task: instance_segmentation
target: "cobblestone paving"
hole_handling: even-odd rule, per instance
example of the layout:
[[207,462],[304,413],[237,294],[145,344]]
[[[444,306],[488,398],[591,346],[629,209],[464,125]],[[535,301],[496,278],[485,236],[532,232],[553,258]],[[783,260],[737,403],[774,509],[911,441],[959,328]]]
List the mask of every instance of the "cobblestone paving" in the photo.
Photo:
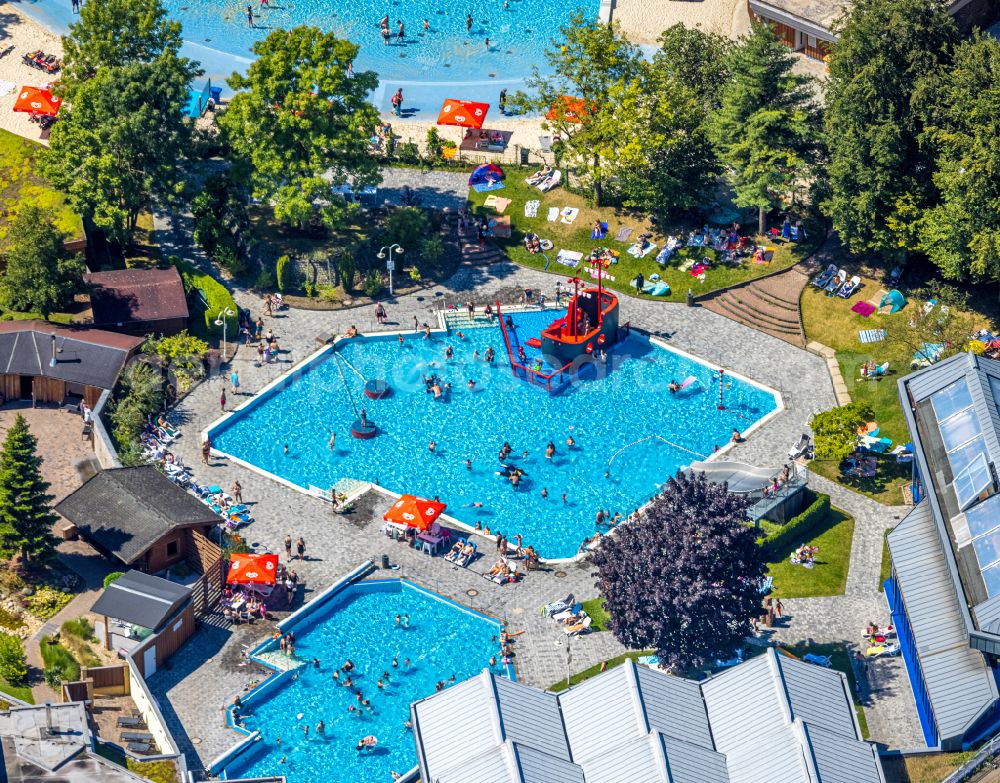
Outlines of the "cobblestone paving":
[[[379,521],[388,501],[369,492],[354,515],[335,516],[323,502],[215,458],[209,468],[200,464],[198,433],[217,418],[221,376],[202,383],[174,411],[185,432],[178,448],[200,482],[228,486],[238,477],[257,521],[247,531],[250,542],[277,552],[286,533],[306,538],[310,559],[294,565],[306,583],[304,600],[368,558],[378,562],[384,552],[401,567],[399,574],[528,632],[518,639],[517,670],[521,681],[545,687],[566,676],[568,655],[561,634],[538,615],[539,607],[572,591],[579,600],[596,596],[589,566],[573,565],[555,571],[531,573],[521,585],[500,587],[480,578],[493,559],[484,557],[468,571],[408,549],[383,537]],[[732,452],[733,459],[764,465],[780,464],[814,413],[835,405],[831,382],[823,359],[701,308],[624,298],[621,319],[661,337],[672,345],[779,390],[786,409]],[[222,707],[252,679],[252,671],[239,665],[240,643],[259,640],[270,630],[258,624],[258,628],[204,628],[150,683],[178,739],[195,766],[209,761],[237,739],[224,725]],[[768,631],[772,640],[791,643],[803,640],[856,642],[867,619],[886,620],[885,603],[877,587],[882,531],[894,524],[899,513],[815,477],[812,483],[857,518],[847,596],[786,602],[784,626]],[[464,267],[447,283],[419,294],[388,301],[386,330],[410,329],[424,321],[436,325],[435,311],[445,304],[512,300],[526,288],[545,291],[551,300],[561,276],[523,269],[506,262],[479,268]],[[264,320],[279,339],[282,351],[279,362],[256,368],[256,353],[241,346],[233,359],[245,394],[251,394],[315,351],[317,335],[343,332],[352,323],[365,333],[378,330],[370,307],[337,311],[284,311]],[[873,737],[897,748],[919,745],[911,737],[916,718],[911,695],[899,660],[874,667],[868,711]],[[623,650],[610,633],[593,633],[572,642],[569,670],[579,671]],[[156,220],[162,244],[169,251],[203,263],[187,242],[186,220],[175,229],[162,216]],[[236,290],[236,301],[255,316],[263,314],[260,301],[248,291]]]

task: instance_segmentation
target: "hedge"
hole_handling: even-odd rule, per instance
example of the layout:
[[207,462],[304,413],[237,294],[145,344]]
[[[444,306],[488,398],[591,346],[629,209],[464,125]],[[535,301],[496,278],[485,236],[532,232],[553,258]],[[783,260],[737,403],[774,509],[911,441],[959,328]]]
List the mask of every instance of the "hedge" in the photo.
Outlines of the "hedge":
[[[175,264],[182,278],[186,292],[190,295],[194,294],[195,309],[202,311],[203,322],[191,331],[205,335],[222,335],[222,327],[214,325],[216,318],[225,308],[229,308],[235,314],[227,318],[227,338],[234,341],[239,339],[237,307],[230,291],[209,274],[184,261],[176,260]],[[200,297],[196,292],[200,292]]]
[[830,511],[830,495],[815,492],[815,499],[804,511],[790,520],[778,530],[765,537],[761,542],[766,559],[771,560],[784,555],[785,551],[794,546],[809,540],[814,529],[826,520]]

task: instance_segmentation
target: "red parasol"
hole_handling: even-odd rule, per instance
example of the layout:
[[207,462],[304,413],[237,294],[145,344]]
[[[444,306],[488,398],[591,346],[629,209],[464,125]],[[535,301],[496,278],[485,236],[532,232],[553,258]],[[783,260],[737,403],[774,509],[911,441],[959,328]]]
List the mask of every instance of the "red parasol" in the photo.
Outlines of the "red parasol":
[[61,98],[53,95],[47,90],[29,86],[25,86],[21,90],[13,107],[13,111],[20,112],[38,113],[51,116],[57,116],[61,103]]
[[587,111],[585,101],[581,98],[564,95],[558,98],[546,115],[546,120],[561,120],[578,123],[582,122],[582,117]]
[[440,515],[446,507],[443,503],[406,494],[401,496],[385,515],[384,520],[414,527],[422,531],[427,529]]
[[279,561],[278,554],[231,553],[230,558],[230,565],[226,583],[233,584],[245,584],[274,585]]
[[444,103],[437,121],[437,125],[450,125],[478,129],[482,129],[490,104],[470,101],[447,99]]

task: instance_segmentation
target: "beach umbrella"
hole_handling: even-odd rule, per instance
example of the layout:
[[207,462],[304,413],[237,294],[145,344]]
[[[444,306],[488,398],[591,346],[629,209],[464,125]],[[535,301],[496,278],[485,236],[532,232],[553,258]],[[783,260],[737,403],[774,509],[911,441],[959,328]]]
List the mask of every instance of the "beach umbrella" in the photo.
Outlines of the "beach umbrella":
[[53,95],[47,90],[28,86],[21,89],[12,111],[21,112],[38,113],[53,116],[57,116],[61,103],[61,98]]
[[230,565],[227,577],[227,584],[268,585],[275,585],[279,559],[277,554],[231,553],[230,558]]
[[445,504],[408,494],[404,494],[393,504],[384,516],[385,521],[408,525],[422,531],[427,529],[440,515],[447,508]]
[[471,101],[448,99],[444,102],[437,121],[437,125],[448,125],[478,129],[482,129],[490,104]]
[[546,115],[546,120],[561,120],[578,123],[582,122],[582,117],[587,111],[585,102],[583,98],[564,95],[558,98]]

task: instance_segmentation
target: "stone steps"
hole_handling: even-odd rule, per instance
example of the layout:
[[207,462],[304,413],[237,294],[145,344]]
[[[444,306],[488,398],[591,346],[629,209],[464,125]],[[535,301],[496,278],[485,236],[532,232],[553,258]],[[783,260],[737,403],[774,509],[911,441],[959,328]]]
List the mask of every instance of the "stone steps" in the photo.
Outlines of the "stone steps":
[[481,246],[474,243],[463,243],[460,250],[463,265],[484,265],[505,259],[506,257],[502,250],[491,245]]
[[786,311],[769,304],[762,299],[749,297],[744,290],[738,295],[730,291],[714,300],[727,315],[756,328],[765,328],[791,334],[798,334],[798,321],[788,316]]
[[723,291],[703,301],[706,308],[752,328],[799,346],[804,344],[799,315],[799,296],[808,279],[806,275],[793,267],[777,275]]

